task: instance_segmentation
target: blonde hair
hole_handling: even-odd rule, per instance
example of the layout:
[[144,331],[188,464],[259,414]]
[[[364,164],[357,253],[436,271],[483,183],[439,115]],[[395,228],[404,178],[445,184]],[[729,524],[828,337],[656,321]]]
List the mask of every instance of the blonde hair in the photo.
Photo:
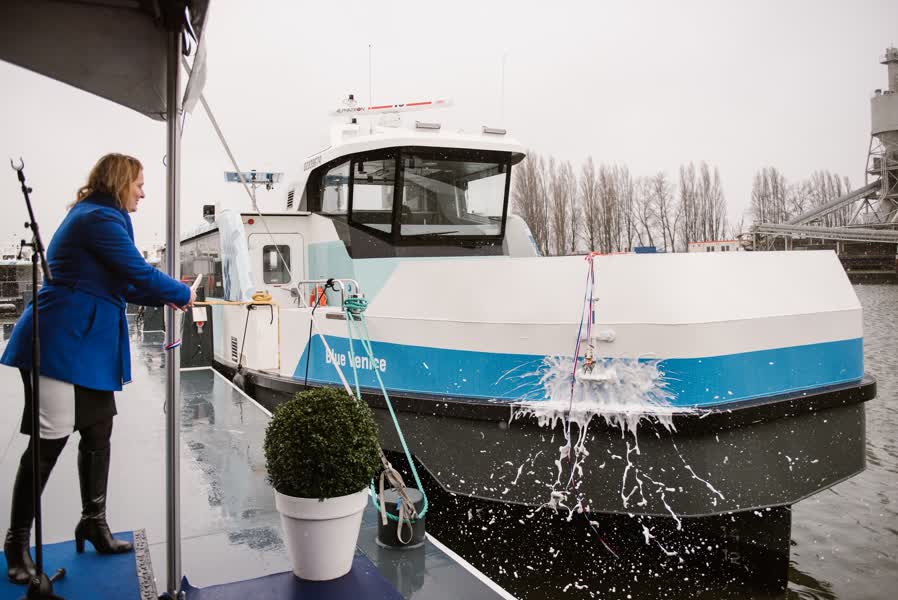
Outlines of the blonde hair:
[[95,192],[105,193],[114,196],[120,208],[125,208],[125,201],[131,185],[138,177],[143,167],[139,160],[127,155],[116,153],[110,153],[99,159],[90,172],[86,184],[78,190],[76,201],[72,204],[77,204]]

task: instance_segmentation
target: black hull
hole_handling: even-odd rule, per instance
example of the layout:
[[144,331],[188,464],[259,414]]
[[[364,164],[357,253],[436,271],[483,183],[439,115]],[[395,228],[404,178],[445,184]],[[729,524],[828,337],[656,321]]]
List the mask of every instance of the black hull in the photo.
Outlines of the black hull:
[[[590,512],[653,516],[702,517],[788,506],[861,472],[865,465],[865,402],[876,396],[876,381],[868,374],[860,382],[786,396],[730,405],[726,410],[674,416],[674,433],[655,423],[640,424],[637,439],[596,417],[589,425],[586,446],[591,455],[584,461],[579,494]],[[451,493],[497,502],[534,506],[546,504],[557,472],[558,447],[565,443],[561,424],[552,431],[527,418],[513,420],[509,405],[460,399],[390,395],[410,449],[437,485]],[[246,377],[248,392],[270,409],[304,387],[300,381],[248,370]],[[384,450],[397,452],[402,449],[381,395],[363,392],[378,421]],[[641,482],[642,486],[625,503],[623,497]]]

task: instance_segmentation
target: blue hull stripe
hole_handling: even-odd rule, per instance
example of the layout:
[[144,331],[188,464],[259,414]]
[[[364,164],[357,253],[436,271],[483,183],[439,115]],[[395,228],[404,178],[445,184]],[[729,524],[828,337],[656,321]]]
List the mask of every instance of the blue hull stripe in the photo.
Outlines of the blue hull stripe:
[[[701,358],[659,360],[658,364],[669,392],[675,395],[671,404],[681,407],[705,407],[768,396],[813,389],[824,386],[860,380],[863,376],[863,339],[856,339]],[[544,357],[539,355],[503,354],[373,342],[376,363],[388,391],[499,401],[534,400],[544,399],[539,379]],[[309,382],[341,385],[332,363],[326,362],[324,348],[319,336],[314,336],[312,343],[308,376]],[[346,337],[327,336],[327,341],[348,380],[353,383]],[[361,387],[375,388],[379,385],[367,357],[358,369]],[[294,372],[294,378],[304,380],[308,345]],[[360,345],[356,342],[355,351],[361,351]]]

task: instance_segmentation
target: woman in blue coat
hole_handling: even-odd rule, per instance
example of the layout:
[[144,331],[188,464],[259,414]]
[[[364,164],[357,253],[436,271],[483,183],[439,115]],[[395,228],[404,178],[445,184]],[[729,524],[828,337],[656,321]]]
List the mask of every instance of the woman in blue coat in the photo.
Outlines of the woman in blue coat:
[[[130,381],[130,348],[125,310],[126,302],[155,306],[170,304],[181,307],[192,304],[196,296],[188,286],[165,275],[147,263],[136,248],[130,216],[144,196],[142,165],[136,158],[112,153],[99,160],[51,241],[46,253],[53,282],[44,284],[38,292],[41,362],[40,399],[40,482],[42,490],[70,434],[77,430],[80,435],[78,465],[83,514],[75,530],[76,550],[81,553],[89,540],[98,553],[118,553],[132,550],[129,543],[113,538],[106,522],[106,495],[110,457],[110,441],[115,408],[114,392]],[[10,581],[26,584],[35,571],[29,552],[33,514],[31,445],[21,458],[13,490],[11,520],[4,547]],[[29,304],[18,321],[0,363],[21,369],[25,390],[25,405],[21,432],[32,436],[30,417],[31,392],[32,308]]]

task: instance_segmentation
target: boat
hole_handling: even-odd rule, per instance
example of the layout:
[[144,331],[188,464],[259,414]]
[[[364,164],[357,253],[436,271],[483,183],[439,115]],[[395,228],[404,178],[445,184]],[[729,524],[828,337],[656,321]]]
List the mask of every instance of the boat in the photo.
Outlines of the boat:
[[[441,101],[362,107],[350,100],[337,114],[329,146],[303,160],[301,176],[288,184],[282,211],[262,213],[217,206],[209,223],[181,243],[181,271],[185,280],[203,274],[209,313],[199,318],[212,342],[214,367],[238,379],[249,394],[270,408],[308,386],[357,386],[379,419],[384,450],[402,451],[383,393],[387,391],[408,445],[432,485],[456,495],[491,501],[585,512],[685,519],[776,510],[786,515],[784,552],[788,553],[789,506],[864,470],[864,402],[875,396],[875,380],[864,371],[861,306],[834,252],[635,253],[556,257],[540,256],[526,223],[510,209],[512,173],[527,151],[502,128],[483,127],[473,132],[449,130],[436,121],[407,120],[406,111],[441,105]],[[363,300],[365,332],[359,335],[358,301]]]

